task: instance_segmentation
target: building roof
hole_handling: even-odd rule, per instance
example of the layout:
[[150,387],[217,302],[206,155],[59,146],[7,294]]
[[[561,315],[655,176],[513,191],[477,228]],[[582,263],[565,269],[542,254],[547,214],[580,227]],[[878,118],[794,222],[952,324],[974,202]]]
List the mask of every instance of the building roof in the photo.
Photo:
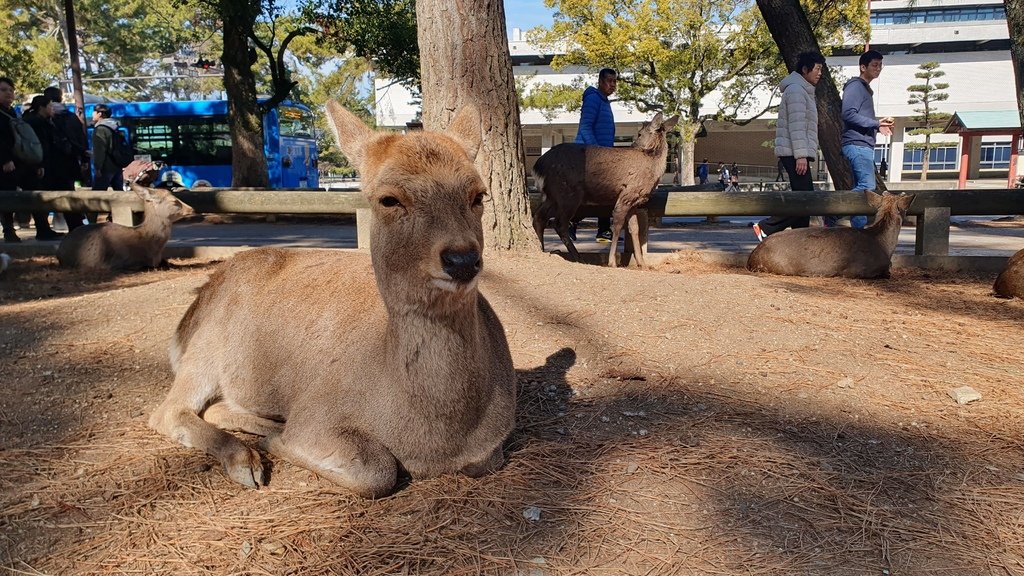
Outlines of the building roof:
[[1021,130],[1020,114],[1018,110],[996,110],[994,111],[961,111],[954,114],[944,130],[945,133],[978,132],[982,131],[991,132],[998,131],[1004,134]]

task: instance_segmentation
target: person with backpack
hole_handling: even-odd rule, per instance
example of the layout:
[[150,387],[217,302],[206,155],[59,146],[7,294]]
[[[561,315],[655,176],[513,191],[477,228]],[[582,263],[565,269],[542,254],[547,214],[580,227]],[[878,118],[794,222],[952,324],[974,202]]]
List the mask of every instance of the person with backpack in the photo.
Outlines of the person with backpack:
[[92,138],[93,184],[92,189],[101,191],[110,188],[116,191],[122,191],[124,187],[122,170],[132,161],[130,154],[125,162],[126,149],[128,145],[117,121],[111,118],[111,110],[108,105],[98,104],[93,109],[92,119],[94,127]]
[[[56,168],[47,172],[47,190],[70,191],[75,190],[75,182],[83,177],[82,165],[87,165],[87,145],[85,129],[81,120],[63,104],[63,94],[59,87],[52,86],[44,89],[43,94],[51,99],[51,108],[53,112],[52,122],[55,128],[55,139],[53,164]],[[76,212],[69,212],[63,214],[69,231],[84,224],[84,214]]]
[[[50,174],[59,172],[61,168],[56,162],[58,158],[55,152],[56,142],[56,130],[52,122],[52,111],[50,98],[44,95],[37,95],[32,100],[30,105],[22,117],[31,126],[42,146],[43,155],[41,164],[20,166],[18,170],[20,187],[25,190],[50,190]],[[36,240],[42,241],[59,240],[65,234],[55,232],[49,223],[47,211],[32,212],[32,217],[35,222]]]

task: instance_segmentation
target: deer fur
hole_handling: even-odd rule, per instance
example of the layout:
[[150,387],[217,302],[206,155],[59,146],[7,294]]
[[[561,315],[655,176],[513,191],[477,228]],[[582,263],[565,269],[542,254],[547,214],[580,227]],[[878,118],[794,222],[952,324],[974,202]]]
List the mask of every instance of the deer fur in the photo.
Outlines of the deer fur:
[[419,479],[459,472],[475,476],[495,470],[503,464],[502,445],[514,424],[516,378],[503,326],[478,288],[483,246],[482,219],[485,184],[472,164],[481,142],[479,114],[472,107],[461,110],[446,133],[376,133],[335,102],[328,103],[328,116],[344,154],[360,169],[363,190],[373,213],[370,254],[323,250],[258,249],[239,254],[213,274],[179,324],[170,349],[175,378],[168,396],[150,417],[150,426],[186,446],[201,449],[219,459],[231,479],[251,488],[267,483],[260,454],[224,430],[239,430],[266,436],[262,445],[270,454],[312,471],[364,497],[380,497],[393,491],[400,469]]
[[839,276],[853,278],[880,278],[889,276],[892,255],[895,251],[902,222],[915,195],[893,195],[886,192],[881,195],[865,190],[866,201],[877,210],[874,223],[863,229],[813,227],[787,230],[768,236],[749,256],[747,266],[749,270],[796,276]]
[[74,229],[63,238],[57,250],[57,257],[61,267],[94,270],[124,271],[157,267],[163,261],[163,250],[171,235],[172,223],[195,213],[193,209],[164,190],[146,188],[132,183],[131,190],[144,200],[144,220],[139,226],[131,227],[109,222],[85,225]]
[[999,275],[994,283],[993,290],[997,296],[1008,298],[1024,298],[1024,248],[1016,253],[1009,259],[1005,268]]
[[532,223],[544,250],[544,231],[550,218],[554,218],[554,228],[574,261],[579,261],[579,254],[568,234],[570,222],[580,206],[612,207],[612,240],[609,256],[609,266],[615,267],[617,240],[623,227],[627,223],[639,266],[645,268],[635,210],[647,202],[665,171],[668,149],[666,134],[673,129],[679,119],[678,115],[664,121],[660,112],[643,126],[632,146],[615,148],[571,143],[563,143],[552,148],[538,159],[533,169],[536,187],[541,192],[541,202]]

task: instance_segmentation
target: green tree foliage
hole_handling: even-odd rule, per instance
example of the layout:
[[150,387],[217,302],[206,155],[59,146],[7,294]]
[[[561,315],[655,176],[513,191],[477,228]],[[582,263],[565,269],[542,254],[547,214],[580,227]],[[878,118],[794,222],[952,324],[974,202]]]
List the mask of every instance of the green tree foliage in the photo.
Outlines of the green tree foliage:
[[531,83],[536,74],[516,76],[516,88],[519,98],[519,103],[521,108],[535,109],[541,112],[542,116],[550,122],[561,113],[579,110],[582,105],[581,95],[585,87],[585,79],[579,76],[569,84],[556,84],[544,81]]
[[[774,88],[787,71],[756,6],[751,1],[706,0],[545,0],[547,7],[557,9],[553,27],[533,29],[530,36],[556,55],[551,65],[556,68],[574,65],[591,68],[612,67],[620,72],[617,97],[644,112],[660,110],[669,115],[681,114],[681,166],[693,165],[693,139],[704,120],[747,121],[762,115],[778,103],[757,97]],[[867,12],[863,3],[834,3],[827,0],[807,0],[804,5],[823,45],[842,45],[844,34],[866,38]],[[692,172],[683,170],[684,183],[692,183]],[[712,94],[716,94],[715,106],[709,106]]]
[[929,156],[931,148],[931,135],[941,133],[952,114],[936,111],[936,103],[947,100],[950,95],[942,91],[949,87],[948,83],[935,81],[946,74],[939,69],[940,63],[932,61],[919,65],[920,71],[915,73],[915,77],[924,82],[907,87],[909,93],[908,104],[920,106],[913,110],[919,114],[914,119],[919,126],[907,132],[912,135],[924,135],[926,141],[918,147],[923,148],[923,163],[920,179],[926,181],[929,163]]
[[[152,77],[165,74],[161,57],[174,54],[180,46],[197,44],[212,33],[209,24],[167,1],[126,0],[118,2],[107,0],[76,0],[76,20],[83,75],[88,92],[135,99],[150,97],[168,90],[171,84],[166,80]],[[69,59],[63,3],[43,0],[0,0],[0,21],[8,31],[8,40],[0,50],[0,68],[15,77],[23,93],[37,92],[48,86],[68,79]]]
[[302,9],[303,17],[321,27],[323,42],[340,53],[351,53],[370,62],[377,73],[418,91],[420,80],[420,65],[414,0],[307,0]]

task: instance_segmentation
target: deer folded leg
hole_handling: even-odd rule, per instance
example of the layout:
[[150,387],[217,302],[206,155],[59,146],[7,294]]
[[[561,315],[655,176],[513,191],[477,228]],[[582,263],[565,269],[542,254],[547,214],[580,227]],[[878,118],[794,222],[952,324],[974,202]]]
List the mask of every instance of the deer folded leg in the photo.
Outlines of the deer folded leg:
[[264,436],[274,433],[280,433],[284,427],[284,422],[264,418],[244,411],[238,408],[229,406],[226,402],[218,402],[209,406],[201,415],[204,420],[223,430],[244,432],[255,435]]
[[282,434],[271,434],[262,442],[265,449],[275,456],[307,469],[366,498],[377,498],[389,494],[395,486],[397,475],[397,462],[393,455],[380,443],[357,431],[349,430],[333,433],[322,430],[295,431],[287,426]]
[[255,488],[265,484],[264,472],[259,453],[247,446],[236,437],[216,427],[203,419],[186,407],[169,405],[165,403],[150,417],[150,426],[159,432],[177,441],[185,446],[200,449],[219,460],[232,480],[247,487]]

